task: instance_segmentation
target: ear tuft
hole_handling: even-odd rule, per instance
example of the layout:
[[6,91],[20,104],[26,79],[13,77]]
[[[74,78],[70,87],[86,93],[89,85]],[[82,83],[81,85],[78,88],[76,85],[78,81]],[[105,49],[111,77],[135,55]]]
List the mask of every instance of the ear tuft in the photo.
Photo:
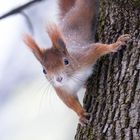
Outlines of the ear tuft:
[[31,36],[30,36],[26,34],[23,35],[23,40],[24,42],[31,50],[36,49],[36,45],[37,45]]
[[26,34],[23,35],[23,40],[24,42],[30,49],[39,61],[42,63],[43,59],[43,50],[40,49],[37,44],[32,37]]
[[60,31],[58,27],[54,24],[52,24],[48,26],[47,29],[48,34],[53,44],[53,48],[54,47],[58,49],[63,50],[63,51],[66,50],[66,47],[63,36]]

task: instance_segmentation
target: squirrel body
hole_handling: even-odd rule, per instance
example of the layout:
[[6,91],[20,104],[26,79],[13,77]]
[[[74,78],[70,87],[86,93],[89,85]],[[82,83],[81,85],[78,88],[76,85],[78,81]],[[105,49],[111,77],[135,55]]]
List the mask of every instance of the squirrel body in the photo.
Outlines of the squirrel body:
[[[24,41],[31,50],[35,56],[41,64],[43,68],[43,72],[48,80],[52,85],[56,91],[56,93],[67,106],[78,114],[81,123],[87,123],[89,115],[81,105],[78,100],[77,93],[79,89],[83,86],[88,78],[92,73],[93,67],[97,59],[106,54],[117,51],[120,46],[124,45],[127,40],[131,37],[127,34],[120,36],[115,43],[110,44],[94,43],[94,36],[96,28],[96,24],[97,20],[99,0],[59,0],[59,8],[60,12],[59,15],[60,21],[58,26],[54,24],[48,26],[47,31],[52,43],[52,47],[49,49],[41,49],[31,36],[27,35],[24,36]],[[91,31],[92,28],[93,34]]]

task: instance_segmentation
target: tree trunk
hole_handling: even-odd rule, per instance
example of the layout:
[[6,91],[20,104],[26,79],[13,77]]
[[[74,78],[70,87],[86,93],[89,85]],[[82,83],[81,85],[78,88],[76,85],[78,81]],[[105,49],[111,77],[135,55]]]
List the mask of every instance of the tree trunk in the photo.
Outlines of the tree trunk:
[[121,34],[130,33],[132,39],[127,43],[129,44],[116,53],[113,53],[103,57],[98,61],[94,68],[93,75],[89,78],[88,82],[87,89],[84,100],[84,106],[88,113],[92,113],[89,125],[84,126],[78,125],[77,133],[74,140],[140,140],[140,0],[100,0],[100,12],[99,23],[97,31],[97,37],[100,42],[107,43],[111,43],[115,41]]

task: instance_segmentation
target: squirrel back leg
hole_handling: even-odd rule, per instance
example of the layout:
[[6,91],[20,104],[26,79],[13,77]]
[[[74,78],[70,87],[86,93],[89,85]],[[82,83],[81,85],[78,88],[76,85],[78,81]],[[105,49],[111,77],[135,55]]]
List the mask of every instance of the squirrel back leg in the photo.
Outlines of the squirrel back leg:
[[60,19],[63,19],[64,17],[67,13],[74,5],[76,0],[59,0],[59,4],[60,14],[59,12]]

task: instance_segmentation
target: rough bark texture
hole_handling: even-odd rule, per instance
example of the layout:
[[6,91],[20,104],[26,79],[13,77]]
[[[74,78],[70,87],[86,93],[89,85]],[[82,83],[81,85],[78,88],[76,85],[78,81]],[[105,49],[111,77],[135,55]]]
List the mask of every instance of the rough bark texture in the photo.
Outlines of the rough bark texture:
[[122,34],[127,33],[131,34],[132,38],[128,44],[128,45],[118,52],[102,57],[97,63],[94,70],[93,75],[89,78],[88,82],[87,89],[84,100],[84,106],[88,112],[92,114],[90,121],[90,125],[84,126],[78,125],[77,133],[74,140],[140,140],[140,0],[100,0],[100,12],[99,25],[97,31],[97,36],[99,40],[104,43],[111,43],[116,40],[118,36]]

